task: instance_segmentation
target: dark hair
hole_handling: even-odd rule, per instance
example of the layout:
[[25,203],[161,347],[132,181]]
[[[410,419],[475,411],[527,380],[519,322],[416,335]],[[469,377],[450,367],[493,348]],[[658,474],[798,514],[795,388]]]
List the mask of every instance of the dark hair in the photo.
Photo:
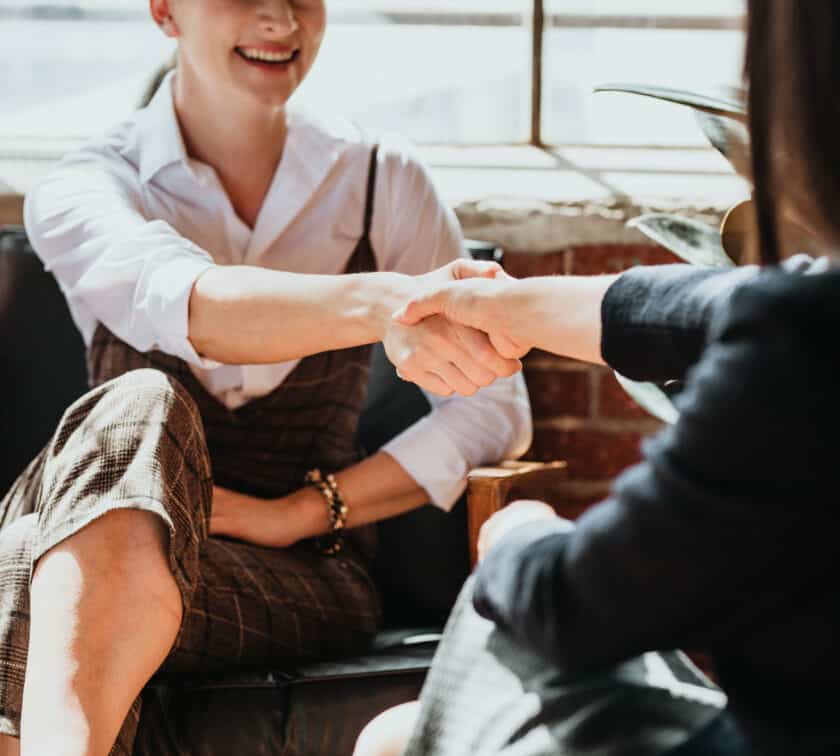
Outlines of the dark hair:
[[840,3],[830,0],[748,0],[748,36],[745,71],[748,87],[748,105],[752,152],[752,169],[762,262],[775,263],[787,252],[781,241],[782,218],[790,216],[814,232],[823,244],[840,245]]

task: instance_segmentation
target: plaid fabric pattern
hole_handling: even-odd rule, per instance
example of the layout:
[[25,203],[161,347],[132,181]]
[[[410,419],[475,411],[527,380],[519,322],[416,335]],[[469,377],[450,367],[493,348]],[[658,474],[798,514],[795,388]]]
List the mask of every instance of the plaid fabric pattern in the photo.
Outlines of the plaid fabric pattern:
[[[141,354],[100,326],[87,355],[92,390],[67,410],[49,444],[21,475],[0,506],[0,733],[18,736],[29,631],[29,585],[33,563],[48,550],[109,511],[125,507],[153,512],[165,520],[170,532],[170,563],[184,602],[184,616],[176,643],[159,674],[200,673],[251,668],[289,670],[308,661],[361,652],[379,626],[379,599],[367,568],[376,548],[374,526],[349,531],[347,547],[337,558],[325,557],[308,541],[287,549],[268,549],[207,535],[214,483],[261,498],[282,497],[301,486],[305,472],[315,466],[332,471],[347,467],[360,459],[354,439],[367,388],[371,349],[367,346],[315,355],[301,361],[278,389],[233,411],[207,392],[183,361],[159,352]],[[347,273],[377,269],[369,238],[376,153],[372,156],[364,234],[347,265]],[[128,715],[112,754],[130,756],[141,710],[139,697]]]
[[451,615],[423,689],[419,718],[403,756],[463,756],[467,754],[498,756],[660,756],[681,745],[721,713],[726,700],[724,694],[713,686],[681,652],[646,654],[600,674],[574,681],[564,681],[559,671],[497,629],[494,624],[480,617],[472,608],[472,578],[466,584]]
[[[170,564],[187,608],[198,580],[200,545],[207,537],[212,489],[209,461],[196,405],[182,387],[160,372],[145,370],[131,373],[97,387],[68,408],[49,444],[17,481],[0,506],[5,525],[0,532],[0,583],[3,587],[0,628],[0,732],[17,736],[28,646],[29,586],[33,563],[48,550],[108,511],[120,508],[144,509],[162,516],[170,531]],[[135,703],[114,753],[128,753],[140,705]]]

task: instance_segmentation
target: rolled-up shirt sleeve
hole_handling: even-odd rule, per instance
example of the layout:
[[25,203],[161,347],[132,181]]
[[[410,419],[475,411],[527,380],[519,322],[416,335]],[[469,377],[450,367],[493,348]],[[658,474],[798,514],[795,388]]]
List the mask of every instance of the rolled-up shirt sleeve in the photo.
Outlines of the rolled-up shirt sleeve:
[[428,493],[433,504],[449,511],[465,489],[467,476],[471,469],[485,464],[522,456],[531,445],[532,429],[530,405],[524,381],[521,374],[499,381],[469,397],[456,396],[444,399],[426,394],[433,408],[429,415],[407,429],[383,447]]
[[98,322],[140,352],[158,349],[204,368],[218,365],[198,355],[189,339],[189,300],[196,278],[215,264],[208,253],[181,235],[165,221],[149,219],[144,212],[142,186],[136,174],[117,154],[110,160],[105,155],[81,152],[62,162],[27,195],[24,214],[27,233],[36,253],[59,283],[85,341],[89,343]]

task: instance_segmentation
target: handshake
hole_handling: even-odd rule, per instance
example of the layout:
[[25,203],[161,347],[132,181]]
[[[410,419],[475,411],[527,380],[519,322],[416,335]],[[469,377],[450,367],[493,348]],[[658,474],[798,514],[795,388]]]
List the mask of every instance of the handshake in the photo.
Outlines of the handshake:
[[521,359],[533,345],[528,343],[521,325],[523,304],[522,282],[509,276],[495,263],[473,261],[462,259],[427,274],[408,279],[404,305],[394,313],[386,327],[383,342],[386,353],[402,379],[413,382],[429,392],[443,396],[457,394],[469,396],[498,379],[509,377],[521,370]]

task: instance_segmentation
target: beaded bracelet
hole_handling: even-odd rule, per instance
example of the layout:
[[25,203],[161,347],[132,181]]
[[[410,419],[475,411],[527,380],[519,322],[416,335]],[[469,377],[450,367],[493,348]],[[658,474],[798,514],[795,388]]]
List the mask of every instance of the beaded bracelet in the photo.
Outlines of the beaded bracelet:
[[348,509],[344,502],[339,490],[335,477],[331,474],[323,475],[320,469],[316,468],[308,472],[305,477],[306,483],[317,489],[327,503],[331,530],[329,535],[318,539],[322,553],[333,556],[339,553],[343,546],[343,532],[347,524]]

